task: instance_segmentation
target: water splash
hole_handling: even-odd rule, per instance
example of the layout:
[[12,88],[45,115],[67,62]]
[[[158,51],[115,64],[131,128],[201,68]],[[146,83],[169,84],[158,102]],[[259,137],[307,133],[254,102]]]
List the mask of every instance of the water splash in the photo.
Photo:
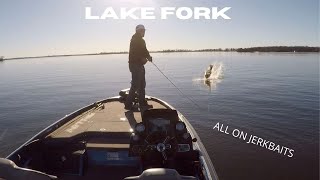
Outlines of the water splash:
[[213,65],[213,68],[212,68],[210,77],[206,79],[206,78],[203,79],[210,80],[219,80],[223,79],[224,66],[222,62],[215,62],[211,65]]
[[209,69],[204,70],[203,76],[200,78],[196,78],[192,80],[198,82],[203,82],[204,85],[210,88],[210,90],[215,89],[218,83],[219,83],[223,80],[224,76],[224,74],[225,68],[223,63],[221,62],[213,62],[211,65],[213,66],[211,70],[211,73],[209,77],[207,78],[205,78],[206,71]]

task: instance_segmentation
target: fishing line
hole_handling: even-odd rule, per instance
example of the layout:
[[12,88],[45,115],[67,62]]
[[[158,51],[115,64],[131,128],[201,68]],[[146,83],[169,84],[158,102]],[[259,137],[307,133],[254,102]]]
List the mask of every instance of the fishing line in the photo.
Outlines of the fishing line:
[[197,103],[187,96],[173,83],[160,69],[156,64],[151,61],[151,62],[158,70],[164,77],[166,77],[167,80],[180,92],[182,96],[184,96],[195,105],[200,109],[202,109]]

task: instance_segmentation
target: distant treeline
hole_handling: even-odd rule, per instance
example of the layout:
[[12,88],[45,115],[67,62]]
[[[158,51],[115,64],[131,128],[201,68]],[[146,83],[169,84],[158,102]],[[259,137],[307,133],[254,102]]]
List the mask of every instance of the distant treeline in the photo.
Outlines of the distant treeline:
[[239,52],[320,52],[320,47],[316,47],[300,46],[271,46],[267,47],[260,47],[240,48],[228,48],[224,49],[220,48],[216,49],[205,49],[193,50],[183,49],[179,49],[171,50],[173,49],[158,51],[153,51],[156,52],[200,52],[228,52],[232,51]]
[[[229,48],[221,49],[223,48],[211,49],[200,49],[196,50],[182,49],[171,49],[156,51],[150,51],[150,53],[164,53],[185,52],[235,52],[320,52],[320,47],[297,46],[296,46],[271,46],[267,47],[260,47],[240,48]],[[3,58],[5,57],[1,56],[0,57],[0,61],[8,60],[21,59],[43,58],[56,57],[78,56],[98,55],[119,54],[128,54],[128,52],[126,51],[122,51],[120,52],[102,52],[98,53],[78,54],[57,55],[38,56],[28,57]]]
[[320,52],[320,47],[316,47],[300,46],[272,46],[268,47],[259,47],[243,48],[239,48],[235,51],[240,52]]
[[152,51],[155,53],[163,53],[178,52],[214,52],[225,51],[223,52],[228,51],[234,51],[238,50],[234,48],[229,48],[223,49],[219,48],[217,49],[200,49],[196,50],[182,49],[177,49],[173,50],[171,49],[159,51]]

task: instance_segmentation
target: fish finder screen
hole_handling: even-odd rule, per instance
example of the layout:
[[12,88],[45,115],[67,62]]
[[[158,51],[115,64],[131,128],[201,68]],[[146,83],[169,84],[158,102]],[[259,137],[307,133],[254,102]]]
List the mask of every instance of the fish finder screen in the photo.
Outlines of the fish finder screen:
[[151,119],[149,120],[150,126],[150,131],[153,132],[159,131],[162,132],[169,131],[170,125],[170,120],[161,118],[156,118],[158,119]]

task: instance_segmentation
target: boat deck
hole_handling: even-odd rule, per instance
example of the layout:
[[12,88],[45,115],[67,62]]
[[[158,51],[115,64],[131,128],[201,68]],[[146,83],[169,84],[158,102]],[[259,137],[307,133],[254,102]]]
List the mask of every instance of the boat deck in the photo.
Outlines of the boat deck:
[[[82,176],[65,173],[65,170],[60,170],[52,172],[53,174],[57,175],[62,179],[100,179],[112,177],[111,179],[122,179],[129,176],[141,174],[140,167],[136,165],[139,159],[127,156],[130,144],[130,137],[136,124],[142,121],[141,111],[133,110],[129,111],[124,109],[124,105],[121,101],[114,99],[116,100],[109,101],[92,108],[82,113],[70,120],[65,124],[46,136],[46,142],[51,147],[57,147],[55,148],[49,148],[51,151],[47,157],[58,155],[61,150],[64,157],[65,155],[68,159],[75,156],[79,157],[84,164],[88,164],[84,170],[78,170],[76,174],[80,172],[85,172]],[[67,155],[68,147],[67,147],[80,140],[85,140],[85,147],[80,147],[80,149],[74,149]],[[153,108],[162,109],[166,109],[165,106],[156,101],[148,100],[148,104],[154,105]],[[83,155],[75,155],[85,149],[87,159],[86,161]],[[50,160],[47,162],[56,162],[56,159]],[[76,165],[80,167],[81,165]]]
[[[124,104],[119,101],[113,101],[102,104],[99,108],[94,108],[83,113],[73,119],[47,136],[47,138],[52,139],[71,139],[78,136],[85,136],[85,134],[102,134],[104,133],[115,137],[121,135],[127,134],[132,132],[136,124],[142,121],[141,112],[136,110],[129,111],[124,109]],[[166,107],[161,104],[157,102],[152,100],[148,100],[149,104],[153,105],[153,108],[161,108],[166,109]],[[96,140],[92,140],[94,145],[99,147],[99,139],[94,139]],[[111,141],[110,144],[114,144]],[[92,144],[88,144],[89,146]]]

